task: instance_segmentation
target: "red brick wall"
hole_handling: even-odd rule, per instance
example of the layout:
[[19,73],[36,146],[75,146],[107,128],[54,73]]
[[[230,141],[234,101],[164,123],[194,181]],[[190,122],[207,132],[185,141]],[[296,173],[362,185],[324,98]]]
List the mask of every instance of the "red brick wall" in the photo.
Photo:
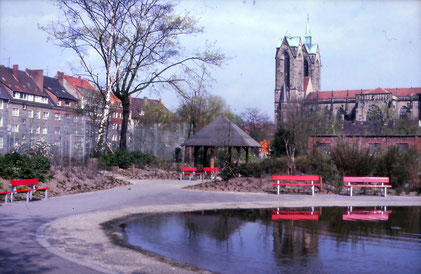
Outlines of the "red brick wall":
[[[348,143],[355,143],[355,142],[364,147],[368,147],[370,143],[379,143],[382,148],[389,146],[394,146],[398,144],[408,144],[409,147],[415,147],[418,154],[421,154],[421,136],[396,136],[390,135],[392,136],[345,136],[343,140]],[[335,136],[309,136],[308,141],[308,148],[310,152],[314,145],[318,143],[323,144],[330,144],[332,147],[335,146],[339,139],[339,137]]]

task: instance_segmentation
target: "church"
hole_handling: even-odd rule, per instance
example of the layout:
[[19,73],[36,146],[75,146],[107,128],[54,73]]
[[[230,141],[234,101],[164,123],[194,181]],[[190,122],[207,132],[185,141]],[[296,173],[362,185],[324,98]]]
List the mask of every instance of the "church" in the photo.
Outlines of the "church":
[[373,89],[321,91],[321,58],[318,44],[313,43],[309,23],[309,18],[307,17],[306,29],[303,42],[301,37],[285,36],[282,40],[281,45],[276,48],[275,93],[275,123],[282,121],[283,117],[282,113],[285,111],[287,105],[296,102],[303,102],[311,108],[315,110],[326,110],[333,114],[338,118],[346,121],[363,123],[372,120],[381,120],[383,117],[416,119],[421,120],[420,111],[421,87],[397,88],[384,88],[380,87]]

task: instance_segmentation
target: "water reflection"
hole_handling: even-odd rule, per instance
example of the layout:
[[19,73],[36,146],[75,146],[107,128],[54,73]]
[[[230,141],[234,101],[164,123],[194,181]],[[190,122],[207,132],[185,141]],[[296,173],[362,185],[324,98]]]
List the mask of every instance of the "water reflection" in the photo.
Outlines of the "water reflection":
[[129,243],[173,259],[193,264],[212,271],[225,273],[304,272],[388,272],[421,273],[421,267],[417,262],[421,256],[420,207],[368,208],[347,208],[331,207],[329,208],[289,208],[242,210],[218,210],[171,214],[145,215],[129,222],[126,227],[126,235]]

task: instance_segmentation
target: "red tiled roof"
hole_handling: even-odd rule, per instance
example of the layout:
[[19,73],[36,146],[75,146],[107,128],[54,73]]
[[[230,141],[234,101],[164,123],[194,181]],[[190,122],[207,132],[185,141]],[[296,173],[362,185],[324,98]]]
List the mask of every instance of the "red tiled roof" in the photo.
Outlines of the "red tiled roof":
[[10,89],[14,91],[24,92],[24,93],[46,97],[48,95],[44,91],[40,89],[32,78],[24,71],[16,70],[16,78],[12,69],[4,67],[5,66],[0,66],[0,82],[1,82]]
[[64,79],[76,89],[79,90],[78,88],[90,89],[92,90],[94,89],[92,85],[86,80],[79,77],[74,77],[66,75],[64,75]]
[[307,97],[307,99],[332,99],[330,98],[336,99],[355,98],[357,94],[370,94],[387,93],[391,93],[395,96],[411,96],[411,89],[413,95],[420,94],[421,92],[421,87],[411,88],[401,88],[389,89],[391,88],[384,89],[379,87],[375,89],[348,90],[324,91],[310,93]]

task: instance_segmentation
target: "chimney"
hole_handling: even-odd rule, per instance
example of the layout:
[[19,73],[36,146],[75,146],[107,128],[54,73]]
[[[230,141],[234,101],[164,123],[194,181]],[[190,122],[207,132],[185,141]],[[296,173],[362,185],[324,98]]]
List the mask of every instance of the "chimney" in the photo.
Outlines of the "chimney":
[[145,97],[144,97],[143,101],[144,99],[144,104],[147,104],[148,103],[148,99],[149,98]]
[[80,86],[82,84],[82,80],[80,75],[79,74],[78,79],[80,83]]
[[159,98],[159,103],[162,104],[162,100],[163,99]]
[[43,90],[43,70],[32,70],[26,69],[26,71],[32,78],[40,89]]
[[13,66],[13,74],[16,79],[18,78],[18,65],[16,64],[14,65]]
[[57,77],[59,82],[63,87],[64,72],[61,72],[57,71]]

